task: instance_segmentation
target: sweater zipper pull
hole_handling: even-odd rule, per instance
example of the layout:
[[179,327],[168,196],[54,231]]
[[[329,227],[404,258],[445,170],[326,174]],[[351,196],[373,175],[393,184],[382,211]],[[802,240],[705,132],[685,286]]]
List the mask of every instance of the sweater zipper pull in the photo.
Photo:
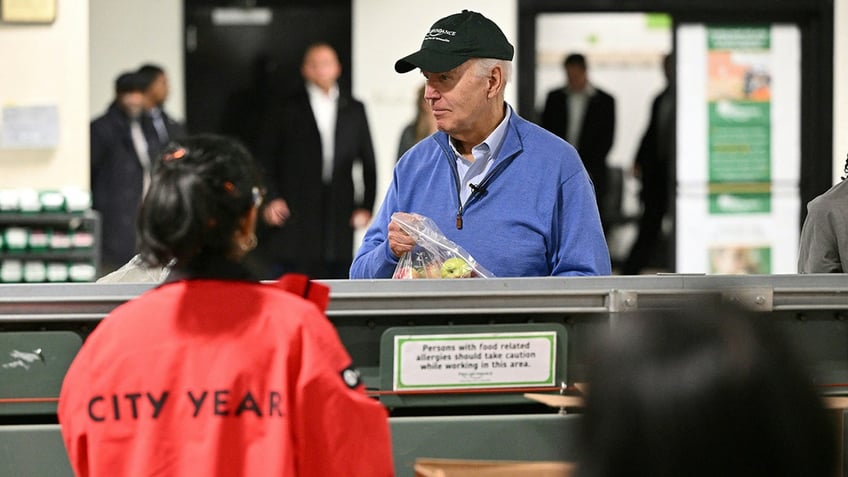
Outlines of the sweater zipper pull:
[[459,230],[461,230],[463,226],[463,221],[461,212],[458,212],[456,216],[456,228]]

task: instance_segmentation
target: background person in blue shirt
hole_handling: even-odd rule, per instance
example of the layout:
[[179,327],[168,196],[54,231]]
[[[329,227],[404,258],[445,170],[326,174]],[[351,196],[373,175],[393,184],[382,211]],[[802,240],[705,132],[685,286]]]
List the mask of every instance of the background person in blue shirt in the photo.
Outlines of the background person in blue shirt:
[[504,89],[510,78],[514,49],[497,25],[477,12],[466,11],[438,20],[426,34],[420,50],[396,62],[395,68],[400,74],[419,68],[426,81],[425,98],[430,104],[439,131],[407,150],[397,165],[382,206],[367,233],[351,267],[350,278],[390,278],[401,255],[414,247],[414,240],[390,220],[393,212],[412,212],[431,218],[447,237],[467,250],[480,264],[499,277],[565,275],[609,275],[610,261],[591,181],[575,149],[560,138],[518,116],[504,101]]

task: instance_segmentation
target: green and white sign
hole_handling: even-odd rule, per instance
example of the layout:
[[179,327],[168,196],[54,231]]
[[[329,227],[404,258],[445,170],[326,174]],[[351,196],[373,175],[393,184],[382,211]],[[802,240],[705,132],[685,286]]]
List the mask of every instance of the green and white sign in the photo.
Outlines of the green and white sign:
[[726,214],[762,214],[771,212],[771,195],[768,191],[763,193],[749,192],[739,193],[727,192],[721,193],[710,193],[709,198],[709,213],[713,215]]
[[799,191],[801,154],[800,133],[801,87],[801,34],[797,26],[790,24],[711,24],[685,23],[676,26],[676,192],[676,271],[682,273],[736,274],[789,273],[796,272],[799,228],[798,218],[801,205]]
[[547,386],[555,385],[556,367],[556,342],[557,332],[484,333],[417,335],[394,336],[393,390],[407,390]]
[[744,182],[771,182],[771,163],[770,150],[771,144],[770,103],[720,101],[709,104],[709,178],[711,183]]
[[[734,27],[709,27],[707,31],[708,53],[708,76],[707,80],[709,140],[708,180],[710,184],[735,183],[747,183],[756,188],[758,184],[771,183],[771,94],[772,82],[771,59],[771,36],[769,27],[738,26]],[[744,208],[711,208],[710,213],[744,213],[769,212],[770,204],[755,210]]]

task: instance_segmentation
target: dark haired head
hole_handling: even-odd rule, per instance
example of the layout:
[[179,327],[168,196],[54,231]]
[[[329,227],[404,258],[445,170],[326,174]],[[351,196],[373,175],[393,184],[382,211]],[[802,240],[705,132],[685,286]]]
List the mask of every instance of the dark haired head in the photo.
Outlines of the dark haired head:
[[118,76],[115,81],[115,91],[117,95],[133,92],[143,92],[145,89],[144,81],[139,74],[131,72],[125,72]]
[[142,203],[138,220],[139,249],[144,262],[154,266],[164,266],[174,259],[178,266],[191,268],[194,261],[221,257],[230,258],[239,255],[236,238],[247,217],[260,200],[261,185],[251,156],[244,147],[234,140],[214,135],[197,135],[169,145],[155,171],[150,188]]
[[578,66],[584,69],[586,68],[586,60],[584,55],[577,53],[573,53],[568,55],[565,59],[563,63],[563,67],[574,66]]
[[805,371],[766,316],[751,316],[738,310],[722,307],[698,310],[673,310],[620,317],[610,332],[591,371],[584,426],[583,450],[579,473],[580,477],[649,476],[655,477],[688,476],[832,476],[836,443],[824,410]]
[[153,64],[144,64],[135,72],[143,79],[144,89],[148,89],[158,76],[166,74],[163,68],[157,65]]

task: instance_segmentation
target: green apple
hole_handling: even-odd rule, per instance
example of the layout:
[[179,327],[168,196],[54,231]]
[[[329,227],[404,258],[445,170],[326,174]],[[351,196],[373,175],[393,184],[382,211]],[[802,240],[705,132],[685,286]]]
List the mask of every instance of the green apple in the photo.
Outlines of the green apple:
[[457,257],[453,257],[446,260],[442,265],[440,271],[441,278],[470,278],[473,270],[463,258]]

